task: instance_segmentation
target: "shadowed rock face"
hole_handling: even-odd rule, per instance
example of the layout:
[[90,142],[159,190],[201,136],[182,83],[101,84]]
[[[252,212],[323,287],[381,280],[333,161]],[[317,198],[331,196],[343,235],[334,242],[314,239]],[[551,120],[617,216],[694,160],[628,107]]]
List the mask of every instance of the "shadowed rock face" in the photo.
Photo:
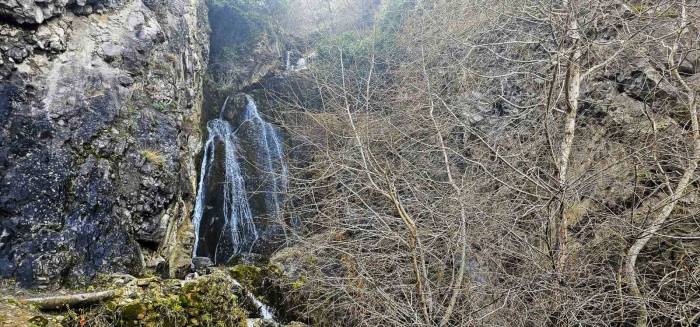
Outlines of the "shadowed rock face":
[[[60,1],[6,1],[0,4],[0,12],[14,21],[0,26],[0,44],[10,44],[0,55],[0,187],[0,276],[16,278],[26,286],[48,286],[66,282],[73,283],[86,281],[99,272],[139,273],[145,265],[176,265],[186,261],[172,256],[189,243],[188,233],[178,233],[189,220],[195,190],[193,154],[198,150],[198,118],[201,100],[201,78],[207,56],[206,9],[202,3],[184,0],[164,1]],[[39,14],[30,15],[38,7],[44,17],[53,16],[50,22],[43,22]],[[15,24],[28,22],[42,24],[30,26]]]

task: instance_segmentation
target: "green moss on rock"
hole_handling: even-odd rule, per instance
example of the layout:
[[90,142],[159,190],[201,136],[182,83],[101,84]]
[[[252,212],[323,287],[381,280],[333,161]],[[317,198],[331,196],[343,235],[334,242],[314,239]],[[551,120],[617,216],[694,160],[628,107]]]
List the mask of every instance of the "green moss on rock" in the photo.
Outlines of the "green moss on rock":
[[264,277],[265,273],[262,268],[256,266],[250,265],[246,265],[243,264],[232,267],[229,271],[230,275],[240,283],[240,284],[249,289],[255,289],[262,284]]
[[80,325],[80,321],[84,320],[87,326],[160,327],[196,326],[227,327],[245,326],[249,313],[241,307],[239,302],[240,290],[231,276],[223,272],[217,272],[211,275],[192,281],[182,282],[174,280],[161,280],[156,278],[140,286],[133,292],[127,294],[123,297],[115,299],[95,308],[91,308],[72,314],[67,315],[63,325],[68,326]]

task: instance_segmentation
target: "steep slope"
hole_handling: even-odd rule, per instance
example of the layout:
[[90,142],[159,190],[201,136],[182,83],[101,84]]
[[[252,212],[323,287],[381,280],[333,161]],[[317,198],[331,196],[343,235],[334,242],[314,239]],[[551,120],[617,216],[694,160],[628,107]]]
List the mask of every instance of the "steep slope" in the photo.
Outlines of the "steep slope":
[[289,97],[281,104],[295,151],[307,159],[290,163],[291,216],[301,218],[303,229],[295,246],[277,253],[272,260],[297,282],[297,294],[313,300],[307,309],[319,324],[351,326],[444,326],[695,325],[698,321],[698,198],[697,170],[700,136],[696,117],[700,86],[697,1],[619,1],[597,0],[544,2],[527,0],[401,1],[389,1],[371,26],[342,29],[339,22],[310,41],[320,54],[305,76],[317,94]]
[[174,274],[178,266],[189,266],[189,249],[184,249],[179,242],[192,242],[189,223],[196,174],[192,159],[200,144],[198,125],[202,99],[202,79],[206,64],[208,45],[206,8],[200,0],[161,1],[132,0],[128,1],[53,1],[14,5],[14,0],[1,5],[2,15],[8,18],[0,27],[0,144],[0,275],[6,278],[13,277],[25,285],[35,286],[82,282],[101,272],[127,272],[137,274],[146,266],[157,267],[164,272]]

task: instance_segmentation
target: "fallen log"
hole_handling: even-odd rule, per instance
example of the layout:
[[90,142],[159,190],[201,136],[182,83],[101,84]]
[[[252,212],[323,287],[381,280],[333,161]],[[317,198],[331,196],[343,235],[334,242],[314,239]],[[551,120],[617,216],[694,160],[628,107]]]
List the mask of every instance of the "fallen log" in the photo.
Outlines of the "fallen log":
[[63,309],[67,307],[79,307],[86,306],[102,302],[108,300],[117,296],[118,292],[119,291],[113,290],[65,295],[31,298],[19,300],[19,302],[33,305],[42,310],[56,310]]

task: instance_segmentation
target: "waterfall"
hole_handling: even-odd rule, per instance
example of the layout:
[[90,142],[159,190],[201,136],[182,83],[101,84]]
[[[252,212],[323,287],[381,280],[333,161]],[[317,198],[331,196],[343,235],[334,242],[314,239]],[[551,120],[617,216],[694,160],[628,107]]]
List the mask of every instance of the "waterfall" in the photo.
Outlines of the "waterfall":
[[[285,72],[296,72],[301,71],[307,69],[307,59],[306,55],[302,54],[298,51],[286,51],[285,68]],[[312,58],[316,56],[314,52],[308,54],[309,58]]]
[[[216,246],[213,255],[214,263],[220,258],[226,258],[226,262],[232,256],[241,252],[242,247],[253,242],[257,239],[257,232],[254,224],[245,189],[245,182],[238,162],[237,153],[239,147],[237,138],[229,123],[221,118],[212,120],[207,124],[208,138],[205,145],[200,174],[200,179],[194,212],[194,224],[196,236],[194,245],[195,257],[199,248],[201,226],[207,194],[207,182],[214,182],[212,169],[217,158],[217,149],[223,143],[223,156],[224,178],[222,186],[223,190],[223,207],[221,211],[223,215],[223,227],[215,241]],[[228,101],[228,97],[222,108],[222,113]]]
[[256,103],[251,96],[246,95],[247,102],[242,117],[242,121],[239,129],[254,150],[255,156],[254,161],[255,167],[262,176],[261,186],[267,214],[277,219],[281,213],[281,205],[288,186],[288,170],[283,156],[282,147],[277,130],[269,123],[263,120],[258,111]]
[[207,126],[208,138],[205,144],[193,217],[195,236],[193,256],[201,256],[210,257],[214,263],[220,264],[228,262],[233,256],[249,252],[258,239],[259,233],[256,222],[260,216],[277,219],[281,217],[283,199],[287,189],[287,181],[288,169],[284,160],[283,147],[277,129],[262,118],[252,97],[246,95],[246,105],[237,116],[237,123],[231,124],[224,115],[230,98],[224,102],[219,117],[208,122]]

